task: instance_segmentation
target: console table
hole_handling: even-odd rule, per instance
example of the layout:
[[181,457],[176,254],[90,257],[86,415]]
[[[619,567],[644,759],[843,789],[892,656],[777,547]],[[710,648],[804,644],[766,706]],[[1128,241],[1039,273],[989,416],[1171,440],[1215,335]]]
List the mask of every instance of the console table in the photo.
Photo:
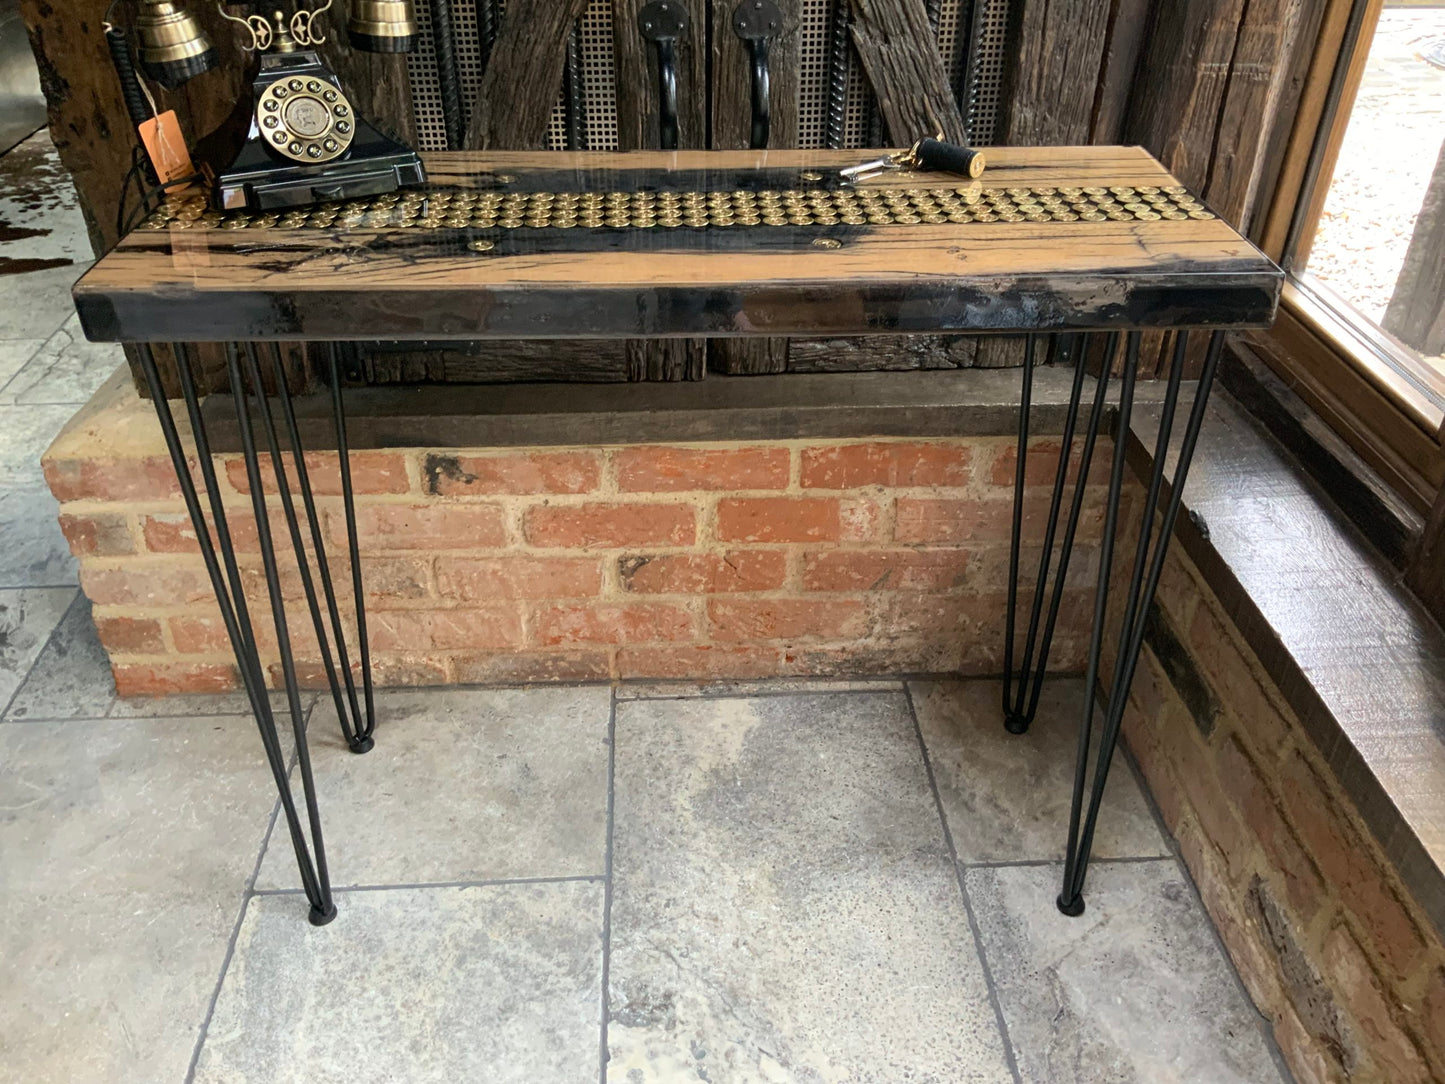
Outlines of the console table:
[[[376,721],[337,344],[352,340],[837,335],[994,331],[1027,334],[1018,429],[1021,450],[1028,440],[1034,367],[1052,338],[1061,338],[1074,378],[1026,624],[1018,600],[1025,455],[1018,455],[1007,610],[1003,722],[1023,735],[1036,711],[1095,446],[1114,379],[1119,401],[1085,685],[1096,689],[1108,602],[1123,605],[1122,629],[1091,772],[1094,698],[1083,706],[1060,910],[1078,915],[1100,806],[1140,646],[1227,330],[1269,325],[1282,285],[1279,270],[1139,148],[994,148],[982,181],[935,173],[889,173],[849,187],[836,172],[865,158],[862,152],[449,153],[428,156],[426,189],[264,215],[211,213],[199,198],[171,200],[96,264],[75,286],[76,306],[89,339],[135,344],[278,790],[315,925],[336,914],[260,463],[268,457],[344,736],[357,754],[373,748]],[[185,346],[198,341],[224,342],[296,751],[301,802],[293,794]],[[278,341],[325,342],[358,636],[348,644]],[[1126,588],[1110,585],[1127,441],[1144,329],[1176,329],[1143,523]],[[1165,477],[1191,329],[1210,336],[1171,478]],[[178,433],[157,367],[155,345],[171,344],[195,450]]]

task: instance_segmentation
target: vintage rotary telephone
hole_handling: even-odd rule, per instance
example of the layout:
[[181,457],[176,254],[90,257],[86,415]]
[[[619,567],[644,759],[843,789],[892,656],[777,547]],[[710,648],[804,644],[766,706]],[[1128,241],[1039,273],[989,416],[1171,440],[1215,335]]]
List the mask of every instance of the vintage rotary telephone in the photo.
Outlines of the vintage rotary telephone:
[[[243,28],[250,37],[245,51],[262,53],[260,68],[253,83],[255,103],[248,139],[232,164],[216,180],[214,202],[219,209],[260,211],[380,194],[425,181],[423,166],[414,151],[383,135],[357,114],[338,80],[313,48],[326,40],[316,21],[333,6],[330,0],[313,10],[299,9],[288,20],[284,13],[232,15],[223,0],[217,4],[221,16]],[[135,23],[142,72],[163,86],[174,87],[216,66],[216,53],[201,26],[177,3],[166,0],[143,0]],[[391,53],[411,51],[417,36],[410,0],[353,0],[347,30],[352,45],[365,51]],[[138,97],[123,35],[109,27],[112,52],[130,107]]]

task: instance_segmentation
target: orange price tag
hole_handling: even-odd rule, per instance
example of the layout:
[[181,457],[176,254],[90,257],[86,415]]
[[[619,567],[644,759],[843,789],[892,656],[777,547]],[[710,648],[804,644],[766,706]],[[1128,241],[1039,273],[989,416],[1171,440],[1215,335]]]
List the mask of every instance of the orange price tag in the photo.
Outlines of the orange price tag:
[[165,184],[193,175],[195,171],[174,111],[168,111],[141,123],[138,130],[160,182]]

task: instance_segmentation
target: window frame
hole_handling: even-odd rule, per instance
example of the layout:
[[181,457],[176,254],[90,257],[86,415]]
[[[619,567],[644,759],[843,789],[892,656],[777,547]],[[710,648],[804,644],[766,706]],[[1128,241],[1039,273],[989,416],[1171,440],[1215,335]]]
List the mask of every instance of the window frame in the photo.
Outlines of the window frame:
[[1385,0],[1326,0],[1271,200],[1254,241],[1288,273],[1277,324],[1271,331],[1252,334],[1248,339],[1273,369],[1424,517],[1445,491],[1445,385],[1440,374],[1411,357],[1382,331],[1352,320],[1332,302],[1329,290],[1294,271],[1306,258],[1323,207]]

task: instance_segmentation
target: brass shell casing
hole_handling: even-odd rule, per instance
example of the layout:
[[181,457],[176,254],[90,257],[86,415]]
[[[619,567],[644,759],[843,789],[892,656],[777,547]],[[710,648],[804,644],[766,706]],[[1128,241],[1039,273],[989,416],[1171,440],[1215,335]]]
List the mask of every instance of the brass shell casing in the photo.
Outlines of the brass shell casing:
[[384,53],[409,52],[414,48],[418,31],[411,0],[353,0],[350,17],[347,23],[347,32],[353,46],[369,52]]

